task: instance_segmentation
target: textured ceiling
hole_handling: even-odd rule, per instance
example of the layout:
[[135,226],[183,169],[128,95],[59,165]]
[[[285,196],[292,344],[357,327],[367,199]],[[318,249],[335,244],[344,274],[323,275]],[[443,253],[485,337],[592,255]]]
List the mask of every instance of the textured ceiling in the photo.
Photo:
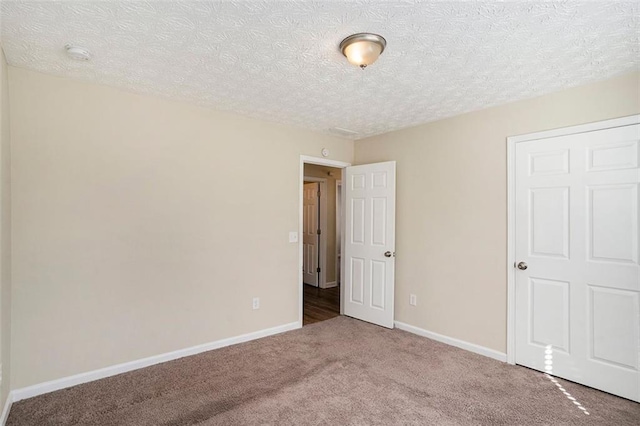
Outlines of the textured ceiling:
[[[513,2],[505,3],[382,1],[140,1],[64,2],[2,1],[1,8],[1,42],[10,65],[176,99],[323,132],[335,127],[354,130],[360,138],[599,80],[640,68],[640,10],[637,2]],[[364,31],[379,33],[387,39],[387,49],[377,62],[363,71],[347,63],[338,50],[338,44],[346,35]],[[63,49],[66,42],[84,46],[94,54],[91,62],[78,62],[67,58]]]

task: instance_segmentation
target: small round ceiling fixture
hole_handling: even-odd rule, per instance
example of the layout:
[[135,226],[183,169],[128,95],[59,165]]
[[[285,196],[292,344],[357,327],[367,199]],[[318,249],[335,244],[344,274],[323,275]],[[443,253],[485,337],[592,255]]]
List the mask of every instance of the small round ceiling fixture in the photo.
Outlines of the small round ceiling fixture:
[[359,33],[346,37],[340,44],[340,50],[350,63],[358,66],[362,69],[375,62],[386,47],[386,40],[380,35],[369,33]]
[[88,49],[78,46],[67,44],[65,47],[68,56],[72,59],[80,61],[87,61],[91,59],[91,53]]

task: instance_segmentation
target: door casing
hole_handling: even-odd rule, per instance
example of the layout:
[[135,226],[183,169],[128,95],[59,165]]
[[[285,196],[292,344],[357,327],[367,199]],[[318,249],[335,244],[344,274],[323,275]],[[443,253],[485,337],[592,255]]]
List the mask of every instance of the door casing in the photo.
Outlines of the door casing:
[[515,154],[516,143],[575,134],[607,129],[636,124],[640,123],[640,114],[630,116],[557,129],[509,137],[507,139],[507,180],[508,184],[507,188],[508,224],[507,237],[508,235],[507,271],[507,363],[515,364],[516,315],[515,268],[515,214],[516,210],[515,183]]
[[[304,164],[311,164],[343,169],[352,165],[351,163],[323,158],[301,155],[299,162],[299,201],[298,248],[299,255],[298,270],[299,304],[299,313],[298,326],[302,328],[303,322],[303,296],[304,288],[302,267],[303,269],[303,245],[302,241],[303,227],[303,203],[304,177]],[[340,314],[343,315],[343,295],[341,290],[340,301]],[[344,215],[341,215],[341,229],[344,229]],[[339,270],[344,270],[342,263]],[[344,169],[342,173],[344,176]],[[344,209],[344,203],[342,205]],[[344,239],[344,235],[341,237]]]
[[336,243],[339,248],[336,249],[335,258],[336,272],[336,285],[340,287],[341,281],[341,261],[342,240],[342,205],[343,207],[342,198],[342,180],[336,180],[336,210],[334,213],[336,216]]

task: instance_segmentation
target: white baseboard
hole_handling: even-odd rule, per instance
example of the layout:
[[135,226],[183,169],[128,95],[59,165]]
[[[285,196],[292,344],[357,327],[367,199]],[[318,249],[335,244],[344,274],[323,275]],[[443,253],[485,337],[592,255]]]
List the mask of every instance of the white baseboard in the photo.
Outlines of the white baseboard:
[[337,282],[335,281],[331,281],[333,282],[327,282],[323,288],[325,289],[330,288],[337,287]]
[[88,382],[135,370],[207,351],[253,340],[300,328],[300,323],[296,321],[291,323],[212,342],[128,362],[111,366],[96,370],[78,374],[18,389],[12,391],[12,403],[25,399]]
[[5,402],[4,405],[0,419],[0,424],[1,426],[5,426],[6,422],[8,419],[9,413],[12,405],[13,399],[13,392],[9,392],[9,393]]
[[507,362],[507,354],[488,348],[468,342],[443,335],[426,330],[401,322],[395,321],[394,323],[397,328],[420,336],[428,338],[453,346],[491,358],[504,362]]

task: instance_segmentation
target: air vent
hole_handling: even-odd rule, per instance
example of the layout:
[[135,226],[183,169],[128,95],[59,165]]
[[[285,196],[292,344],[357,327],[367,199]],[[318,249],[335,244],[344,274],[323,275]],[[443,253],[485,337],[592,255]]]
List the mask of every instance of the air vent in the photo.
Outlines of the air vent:
[[335,128],[330,128],[329,131],[334,134],[346,137],[353,137],[358,135],[359,134],[355,131],[350,130],[338,127],[333,127]]

